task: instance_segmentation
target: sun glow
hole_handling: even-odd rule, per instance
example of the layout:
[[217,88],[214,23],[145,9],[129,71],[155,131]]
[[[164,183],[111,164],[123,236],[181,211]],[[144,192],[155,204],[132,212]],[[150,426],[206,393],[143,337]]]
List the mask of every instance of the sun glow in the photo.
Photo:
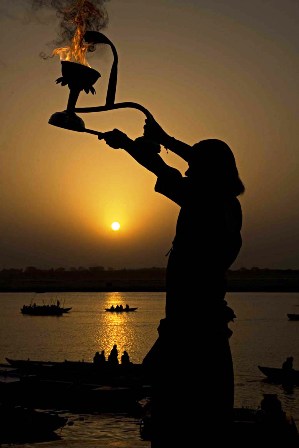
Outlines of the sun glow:
[[112,223],[111,226],[112,230],[114,231],[118,231],[120,228],[120,223],[116,221]]

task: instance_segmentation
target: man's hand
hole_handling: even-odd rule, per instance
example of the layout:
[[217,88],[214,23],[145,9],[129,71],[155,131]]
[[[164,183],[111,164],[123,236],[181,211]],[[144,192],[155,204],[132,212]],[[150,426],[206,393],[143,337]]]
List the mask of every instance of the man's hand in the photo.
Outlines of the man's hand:
[[132,141],[125,133],[117,129],[114,129],[114,130],[103,133],[101,133],[98,137],[99,140],[104,139],[107,144],[111,147],[115,149],[117,149],[121,148],[126,149],[127,145],[131,143]]
[[169,136],[157,122],[153,117],[149,117],[145,119],[144,132],[144,137],[149,140],[151,140],[163,145],[168,140]]
[[134,140],[136,147],[140,148],[141,151],[148,152],[149,154],[152,153],[160,153],[161,149],[160,144],[154,141],[146,139],[144,136],[140,136],[142,137],[139,137]]

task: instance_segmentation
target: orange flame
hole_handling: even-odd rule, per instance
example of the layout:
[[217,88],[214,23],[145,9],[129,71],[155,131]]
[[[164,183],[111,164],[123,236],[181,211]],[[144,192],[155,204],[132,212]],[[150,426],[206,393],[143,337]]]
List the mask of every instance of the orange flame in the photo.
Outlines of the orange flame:
[[73,23],[76,27],[76,29],[70,45],[68,46],[57,48],[51,53],[54,55],[59,55],[61,60],[75,62],[79,63],[83,65],[90,66],[86,59],[86,55],[87,51],[92,44],[84,43],[84,35],[86,31],[86,20],[88,20],[89,16],[95,14],[99,13],[89,0],[77,0],[74,6],[69,9],[64,11],[66,17],[68,21]]
[[80,26],[78,26],[76,30],[70,46],[63,47],[53,50],[53,55],[59,55],[61,60],[76,62],[85,65],[90,66],[86,59],[86,53],[90,44],[83,43],[83,37],[85,33],[85,29]]

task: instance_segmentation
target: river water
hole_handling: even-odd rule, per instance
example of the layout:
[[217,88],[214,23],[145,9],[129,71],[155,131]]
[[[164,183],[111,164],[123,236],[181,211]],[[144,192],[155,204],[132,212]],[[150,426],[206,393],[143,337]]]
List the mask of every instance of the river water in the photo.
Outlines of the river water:
[[[107,356],[113,345],[117,344],[120,354],[125,350],[129,353],[131,362],[140,363],[157,338],[157,329],[160,319],[164,317],[165,294],[160,292],[147,292],[66,293],[0,293],[1,312],[0,319],[0,363],[6,363],[5,358],[60,361],[67,360],[77,360],[91,361],[95,352],[104,350]],[[258,407],[264,393],[275,393],[281,401],[283,408],[293,416],[298,428],[299,424],[299,386],[287,391],[281,386],[267,383],[257,366],[261,365],[279,367],[287,356],[294,356],[294,368],[299,369],[299,321],[289,321],[286,313],[299,313],[299,293],[236,293],[227,293],[226,299],[237,315],[235,322],[230,325],[233,335],[230,340],[234,363],[235,377],[235,407]],[[59,432],[60,440],[35,444],[26,444],[27,448],[31,447],[54,448],[62,447],[81,448],[149,448],[151,443],[140,438],[138,418],[123,414],[76,414],[66,413],[71,424],[65,427]],[[28,316],[20,314],[21,305],[33,302],[40,304],[54,303],[58,298],[64,307],[72,307],[70,312],[60,317],[46,316]],[[118,314],[105,312],[105,307],[121,304],[139,308],[135,312]]]

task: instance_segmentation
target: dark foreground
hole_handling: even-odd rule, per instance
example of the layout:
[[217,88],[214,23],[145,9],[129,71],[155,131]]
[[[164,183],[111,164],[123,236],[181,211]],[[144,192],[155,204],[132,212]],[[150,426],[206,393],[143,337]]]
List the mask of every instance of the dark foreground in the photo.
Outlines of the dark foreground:
[[[39,441],[49,440],[49,431],[67,424],[66,419],[60,417],[60,413],[70,410],[74,413],[120,413],[130,415],[140,421],[140,439],[151,441],[151,415],[150,402],[151,390],[150,379],[142,364],[138,364],[110,366],[97,366],[92,363],[80,361],[48,362],[21,360],[8,360],[8,364],[0,365],[0,389],[2,405],[11,410],[13,419],[7,421],[7,425],[12,424],[12,437],[21,432],[25,439],[31,440],[34,435],[39,435]],[[229,445],[233,448],[259,446],[282,446],[286,448],[298,448],[299,444],[298,432],[293,418],[284,412],[275,394],[271,394],[264,398],[259,409],[237,408],[234,413],[234,421],[230,431],[231,437]],[[52,409],[52,415],[51,420],[42,417],[46,427],[45,434],[36,432],[41,423],[40,416],[30,414],[36,419],[36,425],[26,434],[23,417],[17,424],[16,413],[25,412],[29,408],[33,413],[35,409]],[[196,407],[187,411],[197,415],[199,420],[201,414]],[[213,427],[217,432],[217,416],[211,416]],[[9,441],[7,432],[5,442]]]

